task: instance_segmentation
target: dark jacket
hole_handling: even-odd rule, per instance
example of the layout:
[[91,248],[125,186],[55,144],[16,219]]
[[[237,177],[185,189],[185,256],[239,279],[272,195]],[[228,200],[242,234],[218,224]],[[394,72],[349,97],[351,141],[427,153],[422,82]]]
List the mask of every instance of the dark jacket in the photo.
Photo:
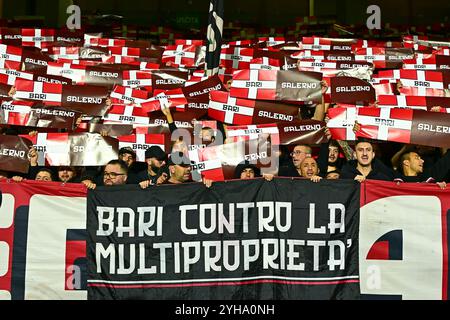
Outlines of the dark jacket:
[[402,173],[399,172],[397,178],[404,182],[443,182],[450,171],[450,149],[444,156],[431,166],[425,167],[424,171],[420,174],[416,176],[406,176]]
[[340,158],[338,156],[338,158],[334,164],[330,164],[328,161],[329,155],[329,143],[324,143],[320,145],[319,157],[318,155],[317,161],[319,172],[322,177],[326,177],[328,171],[328,167],[329,165],[334,166],[339,170],[341,170],[343,166],[346,162],[346,159]]
[[301,176],[296,169],[293,164],[288,164],[290,165],[282,166],[279,169],[278,176],[283,177],[301,177]]
[[[391,170],[391,173],[387,172],[379,163],[377,166],[377,162],[373,161],[372,166],[372,170],[366,178],[366,179],[375,180],[391,181],[394,179],[393,174],[393,170]],[[357,159],[349,161],[343,166],[340,177],[342,179],[353,179],[359,175],[363,175],[357,168]]]
[[148,170],[144,170],[136,173],[134,172],[129,173],[127,180],[127,184],[139,184],[139,183],[144,181],[149,180],[153,183],[151,184],[156,184],[157,180],[159,176],[158,175],[154,176],[151,176],[148,172]]

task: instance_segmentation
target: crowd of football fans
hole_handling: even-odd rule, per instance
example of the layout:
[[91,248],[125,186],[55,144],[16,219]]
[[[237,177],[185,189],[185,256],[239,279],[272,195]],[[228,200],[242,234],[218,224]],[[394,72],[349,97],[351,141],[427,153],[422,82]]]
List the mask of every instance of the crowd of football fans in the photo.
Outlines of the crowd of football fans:
[[[275,177],[303,178],[318,183],[324,179],[352,179],[362,182],[367,179],[402,182],[433,183],[442,188],[446,188],[446,184],[450,179],[450,153],[444,149],[432,147],[360,139],[354,142],[332,140],[330,131],[326,130],[330,142],[319,145],[280,146],[280,152],[276,159],[278,174],[263,174],[260,167],[250,161],[242,161],[235,169],[234,179],[246,179],[263,178],[270,181]],[[158,146],[153,146],[145,151],[145,162],[138,162],[135,151],[130,148],[121,148],[117,159],[112,159],[105,166],[91,167],[75,167],[71,166],[53,167],[39,166],[37,149],[31,148],[28,155],[30,166],[28,174],[0,171],[0,177],[18,182],[29,180],[46,181],[55,181],[65,183],[82,183],[90,190],[102,185],[109,186],[125,184],[138,184],[144,189],[151,185],[168,184],[177,184],[191,182],[191,168],[192,162],[182,140],[172,141],[172,149],[165,151]],[[224,142],[227,136],[227,126],[219,122],[217,131],[205,126],[200,133],[203,145],[207,146],[216,143],[216,135],[219,134]],[[322,101],[313,111],[309,110],[309,119],[328,122],[327,111],[335,105]],[[11,126],[1,126],[2,134],[11,135],[23,134],[36,135],[32,128],[23,128]],[[167,119],[171,132],[177,131],[170,109],[166,108],[163,112]],[[308,119],[304,112],[299,108],[299,120]],[[204,178],[205,185],[210,186],[214,182]],[[353,131],[358,132],[360,125],[356,122]],[[327,84],[323,82],[323,95],[327,88]],[[229,88],[231,80],[225,84]],[[14,95],[14,87],[9,94]],[[449,89],[445,89],[447,96]]]

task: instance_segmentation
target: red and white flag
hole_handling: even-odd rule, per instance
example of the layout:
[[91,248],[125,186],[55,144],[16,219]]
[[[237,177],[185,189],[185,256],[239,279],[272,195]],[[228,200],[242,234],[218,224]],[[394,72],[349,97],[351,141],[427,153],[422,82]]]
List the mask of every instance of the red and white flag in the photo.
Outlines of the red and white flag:
[[327,51],[319,50],[321,51],[307,50],[301,50],[289,56],[294,59],[310,59],[317,60],[340,61],[351,61],[360,60],[355,58],[355,56],[352,52],[348,51]]
[[46,48],[51,46],[54,41],[55,31],[54,29],[22,29],[22,44],[25,48],[27,46],[29,47]]
[[159,146],[163,150],[165,150],[165,134],[136,134],[134,135],[122,136],[118,137],[119,143],[119,148],[128,147],[132,148],[136,153],[136,160],[141,162],[145,162],[145,151],[152,146]]
[[250,69],[274,70],[279,70],[281,69],[281,65],[280,60],[276,59],[272,59],[268,57],[257,57],[259,58],[255,58],[250,61]]
[[47,54],[49,54],[52,59],[56,60],[61,59],[76,60],[80,59],[80,47],[52,47],[48,48]]
[[444,47],[433,51],[433,54],[437,55],[441,55],[450,56],[450,47],[446,48]]
[[8,45],[0,44],[0,68],[17,70],[21,70],[22,52],[22,48],[17,47]]
[[275,100],[277,85],[277,70],[241,70],[234,73],[230,92],[231,96],[235,97],[252,99],[267,100]]
[[286,41],[287,40],[283,37],[259,37],[258,40],[259,43],[263,43],[268,47],[276,46],[277,45],[284,44]]
[[166,63],[170,62],[172,66],[177,67],[195,67],[199,65],[199,61],[198,61],[200,53],[199,47],[194,45],[176,45],[174,46],[167,46],[165,51],[163,53],[162,58],[162,62]]
[[148,70],[153,70],[160,69],[160,64],[156,63],[148,62],[141,62],[139,66],[139,68],[141,71]]
[[404,143],[410,143],[411,137],[411,132],[413,116],[413,110],[408,109],[378,108],[357,108],[357,119],[360,125],[360,129],[356,134],[357,137],[362,137],[375,139],[385,141],[392,141]]
[[379,107],[396,108],[402,108],[422,110],[429,110],[433,107],[441,107],[441,112],[447,113],[447,110],[450,110],[450,98],[448,97],[417,96],[393,95],[381,95],[377,97]]
[[236,41],[232,41],[228,42],[228,44],[230,47],[233,46],[250,46],[255,42],[252,40],[238,40]]
[[87,59],[79,60],[73,60],[60,58],[55,62],[62,64],[69,64],[81,66],[97,66],[102,64],[102,61],[100,60],[85,60]]
[[118,46],[116,47],[109,47],[109,53],[113,56],[117,56],[130,57],[139,58],[141,55],[141,50],[140,48],[122,47]]
[[412,109],[427,110],[426,97],[424,96],[416,96],[394,95],[378,95],[377,100],[378,106],[382,108],[401,108]]
[[183,106],[187,104],[188,102],[181,88],[180,89],[168,90],[157,95],[139,104],[145,112],[151,112],[160,110],[166,107],[174,107]]
[[403,70],[392,70],[380,71],[378,75],[380,79],[393,79],[401,81],[403,88],[399,89],[402,94],[409,95],[432,96],[445,96],[443,89],[447,89],[444,85],[444,77],[442,72],[436,71],[408,70],[401,69]]
[[59,84],[38,82],[26,80],[17,79],[15,84],[16,90],[14,97],[16,99],[36,100],[41,101],[52,104],[60,104],[62,101],[62,93],[63,85]]
[[414,54],[412,49],[404,48],[393,48],[375,47],[371,48],[354,48],[355,60],[367,61],[374,64],[375,68],[381,69],[386,68],[402,68],[403,60],[410,59],[414,58]]
[[124,56],[103,56],[102,58],[102,62],[106,64],[119,64],[130,65],[139,67],[141,63],[140,59],[139,58]]
[[192,173],[192,177],[194,181],[199,181],[203,178],[214,181],[224,181],[225,179],[223,170],[222,165],[222,160],[219,158],[214,156],[214,153],[210,154],[213,150],[206,148],[197,148],[189,151],[189,159],[195,164],[191,165]]
[[450,56],[440,55],[432,55],[432,57],[426,58],[422,58],[416,57],[418,58],[403,61],[403,69],[426,70],[435,70],[446,69],[444,70],[450,69]]
[[278,100],[289,101],[312,102],[320,102],[322,98],[321,86],[322,74],[317,72],[304,72],[285,70],[241,70],[234,73],[231,85],[230,95],[234,97],[261,100]]
[[280,138],[278,126],[277,124],[262,124],[258,125],[234,126],[227,126],[227,138],[232,142],[244,141],[249,140],[258,139],[261,137],[267,139],[269,136],[272,145],[280,145]]
[[362,48],[379,47],[385,47],[385,43],[381,41],[377,40],[368,40],[358,39],[353,45],[353,49],[356,48]]
[[24,137],[32,141],[34,147],[35,147],[38,154],[38,165],[43,166],[49,166],[70,165],[70,148],[69,133],[39,133],[34,136],[24,135]]
[[249,69],[251,60],[253,59],[254,50],[250,48],[234,47],[223,49],[221,51],[221,64],[225,68],[239,69],[240,70],[245,69]]
[[129,88],[122,86],[116,85],[110,95],[111,98],[116,99],[115,102],[113,99],[112,103],[117,104],[123,104],[127,105],[134,104],[140,104],[146,101],[149,97],[149,91],[140,90]]
[[150,119],[148,115],[141,107],[135,106],[117,105],[113,105],[106,115],[103,118],[105,123],[109,123],[134,124],[141,124],[145,125],[150,123]]
[[126,40],[122,39],[102,38],[92,37],[88,37],[90,38],[85,38],[85,45],[87,46],[110,47],[125,47],[126,45]]
[[354,50],[355,56],[355,60],[362,61],[366,61],[374,63],[376,67],[380,67],[382,64],[378,63],[386,61],[386,57],[385,48],[379,47],[368,47],[366,48],[355,48]]
[[49,62],[47,68],[47,74],[51,75],[60,76],[69,79],[78,84],[84,83],[86,78],[86,66],[69,63],[53,62]]
[[1,83],[13,86],[15,83],[17,79],[31,80],[31,82],[34,78],[34,75],[30,73],[9,69],[0,69],[0,83]]
[[123,74],[123,86],[129,87],[132,88],[144,88],[151,93],[152,89],[152,75],[151,71],[133,70],[126,70]]
[[352,49],[351,45],[356,41],[353,39],[336,39],[316,37],[302,37],[302,49],[309,50],[321,51],[338,50],[351,51]]
[[188,46],[190,45],[201,46],[205,45],[205,41],[203,40],[193,40],[179,39],[175,39],[175,45],[183,45]]
[[212,91],[210,94],[210,99],[208,111],[208,116],[213,119],[229,124],[240,125],[247,125],[252,124],[252,122],[254,111],[254,102],[250,100],[242,99],[235,98],[230,96],[229,92],[217,91]]
[[327,125],[334,140],[347,140],[351,141],[356,140],[356,137],[353,128],[357,119],[357,108],[332,108],[328,110],[328,115],[330,119],[327,124]]
[[0,106],[0,124],[9,125],[26,126],[28,122],[30,116],[31,108],[34,104],[33,102],[19,101],[3,101]]

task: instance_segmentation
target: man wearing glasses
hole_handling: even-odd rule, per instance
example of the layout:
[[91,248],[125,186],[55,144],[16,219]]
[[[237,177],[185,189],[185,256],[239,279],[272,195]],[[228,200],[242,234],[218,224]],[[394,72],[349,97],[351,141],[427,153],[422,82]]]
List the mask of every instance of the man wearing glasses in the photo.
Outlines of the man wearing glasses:
[[[128,169],[127,165],[124,161],[120,160],[113,160],[108,163],[104,169],[103,176],[103,182],[105,186],[125,185],[127,180],[128,174]],[[96,184],[89,181],[84,183],[88,189],[96,189]]]
[[280,167],[278,176],[285,177],[302,177],[301,169],[301,165],[304,160],[312,156],[312,150],[310,146],[306,145],[296,145],[291,155],[292,161],[289,165]]

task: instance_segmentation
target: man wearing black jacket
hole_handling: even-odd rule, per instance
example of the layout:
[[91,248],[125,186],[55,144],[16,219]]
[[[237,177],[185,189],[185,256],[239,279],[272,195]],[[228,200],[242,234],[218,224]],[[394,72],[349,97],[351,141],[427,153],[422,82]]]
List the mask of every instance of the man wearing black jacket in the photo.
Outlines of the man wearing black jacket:
[[348,162],[344,165],[342,169],[340,179],[353,179],[362,182],[367,179],[376,180],[393,181],[393,175],[386,169],[387,167],[382,165],[380,160],[375,162],[375,153],[373,149],[372,143],[366,140],[359,140],[355,147],[355,151],[354,155],[357,160],[352,160]]
[[[146,188],[150,185],[158,184],[159,174],[160,169],[164,166],[167,160],[167,154],[158,146],[152,146],[146,150],[145,155],[147,166],[145,170],[138,173],[134,173],[129,176],[128,180],[128,184],[140,184],[142,188]],[[168,177],[166,177],[159,181],[161,184]]]
[[400,172],[397,181],[410,182],[442,182],[450,171],[450,153],[448,149],[444,156],[440,159],[433,165],[428,167],[429,168],[424,169],[424,161],[419,154],[413,151],[406,152],[401,156],[400,161]]

